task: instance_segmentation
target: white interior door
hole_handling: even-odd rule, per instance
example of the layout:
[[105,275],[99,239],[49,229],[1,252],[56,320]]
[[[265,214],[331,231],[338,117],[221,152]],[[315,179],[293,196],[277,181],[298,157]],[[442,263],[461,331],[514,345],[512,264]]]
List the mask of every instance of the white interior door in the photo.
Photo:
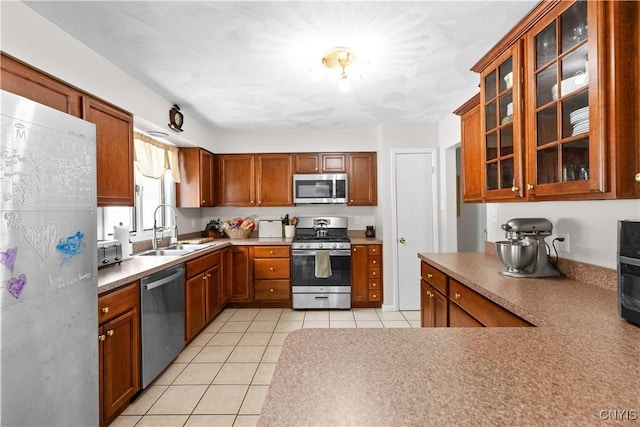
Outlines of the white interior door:
[[398,308],[402,310],[420,310],[420,263],[417,257],[417,252],[435,252],[438,246],[436,229],[437,219],[437,203],[435,187],[436,166],[435,157],[435,149],[394,152],[395,227],[397,275],[396,279]]

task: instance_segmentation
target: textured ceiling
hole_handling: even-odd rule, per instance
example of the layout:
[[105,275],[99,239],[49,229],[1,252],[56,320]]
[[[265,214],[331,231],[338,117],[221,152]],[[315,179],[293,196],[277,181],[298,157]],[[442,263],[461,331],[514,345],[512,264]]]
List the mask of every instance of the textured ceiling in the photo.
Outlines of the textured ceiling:
[[[309,1],[303,2],[129,1],[44,1],[25,3],[76,38],[183,109],[186,116],[192,115],[215,128],[250,130],[287,129],[340,129],[361,128],[383,122],[432,122],[441,119],[472,95],[480,79],[468,69],[538,2],[531,1],[500,2],[416,1],[341,2]],[[351,89],[346,95],[338,92],[338,75],[327,74],[321,82],[313,81],[311,70],[319,67],[323,53],[334,46],[345,46],[354,50],[359,59],[358,79],[355,72],[350,75]]]

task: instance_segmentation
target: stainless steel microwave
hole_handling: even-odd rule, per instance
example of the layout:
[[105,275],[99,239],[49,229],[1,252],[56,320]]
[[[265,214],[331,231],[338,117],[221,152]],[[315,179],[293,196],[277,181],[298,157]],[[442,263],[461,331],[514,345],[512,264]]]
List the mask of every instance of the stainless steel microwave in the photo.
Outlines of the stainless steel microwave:
[[334,204],[347,203],[347,192],[348,188],[347,179],[347,174],[341,173],[334,173],[330,174],[293,174],[294,203],[299,204]]
[[625,319],[635,324],[640,326],[640,221],[636,220],[622,220],[618,222],[618,305],[620,316]]

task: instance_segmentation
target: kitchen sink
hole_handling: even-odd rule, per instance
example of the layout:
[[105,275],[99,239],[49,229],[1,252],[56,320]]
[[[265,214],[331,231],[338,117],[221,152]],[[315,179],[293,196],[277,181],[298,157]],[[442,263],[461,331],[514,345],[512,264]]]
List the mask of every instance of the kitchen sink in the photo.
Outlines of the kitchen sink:
[[189,254],[199,250],[205,249],[216,245],[214,244],[176,244],[168,247],[145,251],[137,255],[140,256],[181,256]]

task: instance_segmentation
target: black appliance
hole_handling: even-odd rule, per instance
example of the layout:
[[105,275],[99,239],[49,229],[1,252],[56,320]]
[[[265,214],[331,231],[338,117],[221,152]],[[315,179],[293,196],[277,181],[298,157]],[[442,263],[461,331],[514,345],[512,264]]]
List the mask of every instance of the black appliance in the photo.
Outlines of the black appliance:
[[351,249],[350,240],[347,233],[347,217],[300,217],[298,221],[295,237],[292,242],[292,305],[294,309],[351,309]]
[[635,324],[640,326],[640,220],[619,220],[618,225],[618,304],[620,316],[625,319]]

